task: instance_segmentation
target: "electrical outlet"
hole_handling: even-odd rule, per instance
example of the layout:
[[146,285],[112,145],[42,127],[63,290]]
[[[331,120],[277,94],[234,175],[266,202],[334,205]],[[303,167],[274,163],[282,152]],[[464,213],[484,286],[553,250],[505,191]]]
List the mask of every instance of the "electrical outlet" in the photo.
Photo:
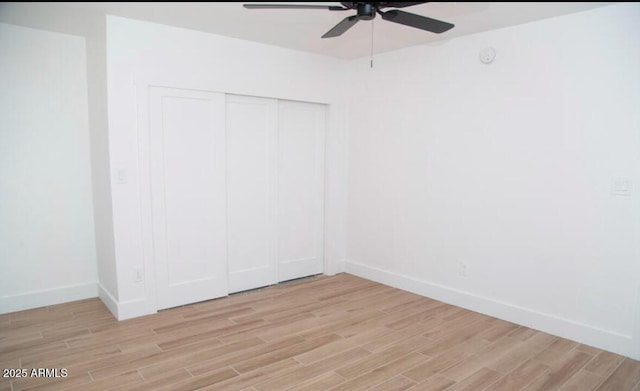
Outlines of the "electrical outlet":
[[127,184],[127,172],[125,168],[119,167],[117,168],[116,169],[116,184]]
[[143,269],[141,268],[134,268],[134,275],[133,282],[136,283],[142,283],[144,280],[144,276]]
[[610,190],[611,195],[620,196],[632,196],[632,182],[630,178],[626,177],[617,177],[612,180],[611,185],[611,192]]
[[459,262],[458,269],[458,273],[459,277],[467,277],[467,264],[463,262]]

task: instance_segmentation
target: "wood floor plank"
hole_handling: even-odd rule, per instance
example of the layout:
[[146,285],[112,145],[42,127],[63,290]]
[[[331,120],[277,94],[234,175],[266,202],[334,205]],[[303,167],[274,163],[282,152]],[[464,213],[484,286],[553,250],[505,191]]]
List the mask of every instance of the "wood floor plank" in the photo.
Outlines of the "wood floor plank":
[[374,352],[378,351],[410,338],[423,334],[428,330],[428,325],[426,328],[424,324],[419,323],[411,325],[399,330],[392,330],[394,331],[383,338],[371,340],[371,341],[364,343],[363,347],[367,350]]
[[338,312],[322,317],[316,317],[311,312],[293,315],[287,319],[276,322],[272,322],[259,328],[248,330],[230,335],[221,337],[222,341],[233,341],[246,336],[256,336],[264,340],[269,341],[280,339],[284,335],[293,335],[297,334],[302,330],[309,330],[345,319],[348,314],[342,312]]
[[71,365],[85,362],[88,360],[95,360],[113,355],[119,354],[122,352],[117,345],[104,345],[90,349],[75,348],[62,351],[49,352],[35,355],[26,356],[21,359],[21,365],[24,367],[60,367],[63,365]]
[[476,354],[456,365],[443,372],[444,375],[458,382],[466,378],[470,374],[475,372],[496,362],[511,351],[517,344],[515,340],[508,338],[503,338],[491,343]]
[[[522,363],[539,354],[548,347],[545,343],[551,344],[552,340],[545,337],[548,335],[544,334],[532,335],[531,338],[522,341],[506,354],[490,363],[487,364],[487,367],[501,373],[505,374],[511,372]],[[514,339],[510,334],[506,338]]]
[[90,370],[91,377],[97,380],[125,373],[131,368],[140,369],[163,363],[175,362],[183,357],[188,357],[198,353],[207,357],[215,355],[222,348],[220,342],[212,343],[207,340],[207,343],[196,346],[186,346],[182,348],[171,351],[160,351],[130,360],[125,361],[118,364],[104,366],[94,370]]
[[343,303],[350,303],[357,306],[367,303],[370,303],[379,299],[389,297],[393,292],[397,292],[397,290],[391,287],[379,284],[374,283],[348,295],[339,296],[344,300]]
[[[391,296],[384,299],[384,304],[386,304],[379,309],[382,311],[391,314],[403,314],[420,312],[440,306],[449,307],[449,305],[442,303],[438,301],[429,299],[427,300],[423,297],[413,294],[407,295],[405,292],[397,291],[396,296]],[[390,302],[395,304],[389,304]]]
[[144,343],[144,337],[151,337],[156,338],[156,334],[150,329],[139,327],[141,328],[127,329],[115,329],[105,330],[101,332],[92,332],[89,334],[78,336],[74,336],[65,340],[66,343],[69,348],[80,348],[91,349],[116,341],[121,345],[131,341],[134,343],[137,341]]
[[115,390],[120,391],[153,391],[161,387],[165,387],[170,386],[176,383],[181,383],[192,377],[184,368],[178,368],[163,373],[153,377],[143,378],[143,381],[132,382],[128,384],[115,387]]
[[38,331],[39,332],[32,332],[24,334],[17,334],[13,336],[8,335],[0,338],[0,352],[7,348],[7,351],[10,347],[26,342],[37,341],[41,341],[43,338],[42,333]]
[[[163,351],[167,351],[193,344],[200,344],[204,343],[211,344],[218,344],[222,342],[218,339],[221,334],[221,330],[225,330],[234,326],[233,323],[227,320],[222,323],[219,323],[211,329],[205,331],[181,333],[170,333],[159,336],[150,336],[149,343],[155,342],[155,345]],[[131,343],[128,344],[120,345],[124,350],[129,350]]]
[[[264,349],[270,349],[270,347],[258,338],[252,338],[224,345],[217,345],[211,349],[200,350],[177,356],[173,352],[169,352],[168,356],[171,360],[164,360],[143,368],[138,368],[145,379],[163,372],[171,370],[177,366],[187,368],[191,374],[195,376],[214,371],[227,366],[233,363],[233,359],[239,357],[251,357]],[[302,339],[294,337],[281,342],[284,347],[303,340]],[[200,370],[196,370],[193,368],[204,368]]]
[[0,379],[0,391],[33,390],[160,390],[273,391],[288,390],[457,391],[461,390],[518,391],[542,390],[547,391],[640,391],[640,363],[602,350],[346,274],[318,276],[231,295],[227,297],[161,311],[155,314],[118,322],[98,298],[0,315],[0,368],[67,368],[69,376],[65,378]]
[[584,369],[589,372],[593,373],[602,377],[606,377],[621,364],[625,357],[609,352],[603,351],[595,356]]
[[363,321],[357,322],[351,325],[347,325],[336,330],[336,334],[345,337],[349,337],[374,328],[387,327],[383,326],[395,317],[394,315],[380,313],[380,316],[372,317]]
[[572,341],[567,340],[559,338],[557,338],[554,342],[550,344],[543,350],[535,356],[535,360],[539,361],[552,367],[564,360],[565,354],[569,352],[575,348],[578,344]]
[[[402,329],[413,324],[420,323],[424,324],[429,329],[437,326],[445,322],[444,321],[432,313],[431,309],[428,309],[399,319],[396,319],[392,322],[385,324],[385,328],[386,327],[396,330]],[[397,317],[394,314],[393,317]]]
[[[12,358],[0,358],[0,369],[4,369],[19,368],[21,367],[20,362],[20,358],[16,357]],[[1,381],[5,378],[0,377],[0,381]]]
[[41,344],[33,344],[29,343],[28,346],[21,347],[13,349],[0,350],[0,354],[2,354],[2,359],[7,360],[19,358],[32,355],[49,353],[64,352],[67,348],[67,344],[63,341],[54,341],[48,342],[43,340]]
[[354,325],[360,323],[364,322],[373,317],[384,316],[382,312],[375,310],[367,310],[341,320],[334,322],[299,333],[300,336],[309,339],[317,338],[325,335],[338,333],[343,329]]
[[559,388],[559,391],[592,391],[596,389],[599,385],[603,383],[604,377],[598,375],[594,373],[582,369],[573,376]]
[[[359,376],[383,366],[387,362],[396,360],[410,353],[419,350],[426,344],[432,343],[431,341],[421,336],[417,336],[406,340],[387,349],[374,353],[363,359],[351,364],[342,367],[336,370],[337,373],[347,379],[351,379]],[[423,359],[426,357],[420,355]]]
[[[233,366],[251,359],[258,358],[304,342],[306,341],[301,337],[295,335],[276,341],[267,343],[263,343],[249,349],[234,349],[225,354],[221,354],[208,360],[197,359],[193,363],[187,361],[185,365],[189,372],[197,376],[198,375],[230,365]],[[235,343],[242,344],[243,340]]]
[[448,389],[448,391],[472,391],[483,390],[487,387],[498,380],[502,376],[499,373],[486,368],[481,368],[476,372],[472,374],[468,377],[462,381],[455,384],[455,385]]
[[575,349],[591,355],[595,356],[602,352],[602,350],[588,345],[583,344],[579,344]]
[[376,284],[368,281],[366,283],[360,284],[353,286],[340,290],[335,290],[331,292],[316,298],[320,301],[325,301],[337,298],[342,298],[350,300],[364,289],[368,288],[375,287]]
[[513,331],[507,334],[509,337],[521,340],[521,341],[525,341],[531,337],[538,333],[537,331],[523,326],[519,327]]
[[340,390],[349,390],[353,391],[364,390],[381,383],[397,374],[414,367],[422,361],[424,360],[424,356],[419,353],[414,352],[385,364],[359,376],[351,379],[341,385],[330,389],[331,391]]
[[448,350],[440,355],[436,356],[408,371],[402,374],[419,383],[424,381],[428,378],[438,373],[440,373],[456,365],[471,356],[471,355],[462,350],[453,348]]
[[134,383],[139,385],[144,380],[136,369],[129,371],[110,378],[106,378],[102,380],[84,384],[69,388],[65,387],[66,390],[73,391],[102,391],[111,388]]
[[416,383],[409,379],[403,376],[396,376],[392,378],[369,389],[371,391],[403,391],[413,387]]
[[[492,343],[484,338],[478,338],[473,335],[469,335],[463,339],[442,339],[436,341],[426,348],[421,351],[421,353],[429,357],[433,357],[446,352],[452,349],[465,352],[470,357],[477,354]],[[423,336],[428,335],[428,334],[423,334]],[[430,340],[433,337],[429,337]]]
[[335,334],[332,334],[306,341],[253,358],[245,360],[239,363],[233,365],[233,368],[240,373],[245,373],[266,365],[299,355],[323,346],[342,337]]
[[495,325],[486,330],[479,333],[478,336],[480,338],[486,339],[490,341],[494,341],[505,336],[519,327],[518,325],[508,322],[504,321],[500,321]]
[[437,344],[422,352],[424,354],[430,356],[434,356],[443,352],[461,343],[473,338],[483,330],[486,324],[486,320],[479,320],[467,323],[466,321],[454,327],[448,327],[444,324],[440,325],[436,331],[437,332],[428,332],[423,335],[429,338],[435,338],[439,340]]
[[374,303],[375,308],[387,313],[401,312],[408,306],[412,306],[422,301],[423,297],[413,293],[399,290],[396,290],[396,292],[388,297],[383,301],[378,301]]
[[92,380],[87,372],[82,373],[70,372],[67,378],[41,378],[43,377],[34,378],[30,377],[25,379],[19,379],[12,382],[14,391],[31,390],[31,391],[42,390],[61,390],[79,385],[89,384]]
[[294,304],[290,303],[286,306],[280,305],[276,302],[272,305],[266,308],[262,308],[249,315],[231,318],[235,322],[239,323],[254,319],[261,319],[266,320],[271,323],[277,323],[288,320],[295,316],[302,314],[306,314],[310,317],[316,316],[312,312],[321,308],[331,307],[333,303],[309,302],[299,297]]
[[249,306],[244,308],[236,309],[225,311],[221,314],[215,314],[188,320],[186,323],[184,320],[177,319],[178,321],[173,324],[155,328],[154,327],[153,331],[159,334],[174,332],[183,328],[192,328],[197,326],[210,324],[212,322],[222,319],[227,319],[229,315],[240,313],[245,313],[254,311]]
[[454,381],[442,375],[436,375],[429,377],[423,381],[417,384],[409,389],[411,391],[442,391],[447,389],[456,383]]
[[189,391],[201,389],[208,387],[214,386],[229,379],[237,377],[238,373],[230,368],[226,367],[200,376],[192,377],[171,384],[167,384],[155,389],[159,391]]
[[[218,320],[224,320],[231,319],[235,317],[244,316],[248,316],[256,312],[251,306],[243,306],[239,308],[228,308],[224,310],[219,310],[207,312],[201,311],[192,311],[188,313],[182,314],[182,318],[186,320],[191,320],[190,324],[193,324],[195,320],[203,320],[207,323]],[[166,328],[171,326],[165,326]]]
[[345,379],[339,375],[334,372],[329,373],[306,381],[288,389],[288,391],[323,391],[337,386],[344,383]]
[[308,379],[312,379],[322,375],[336,368],[341,367],[370,355],[370,353],[359,347],[331,356],[326,357],[324,360],[317,361],[311,365],[306,366],[287,371],[283,371],[281,375],[260,383],[255,384],[255,388],[259,391],[269,391],[267,390],[277,391],[286,389],[289,385],[301,383]]
[[592,359],[592,356],[580,351],[574,350],[565,354],[560,358],[554,360],[550,371],[536,380],[524,389],[526,391],[553,391],[558,389],[570,378],[577,372],[588,362]]
[[600,391],[607,391],[630,390],[640,382],[640,361],[636,361],[628,358],[625,358],[623,362],[617,367],[610,377],[609,377],[595,390]]
[[293,359],[286,359],[261,367],[249,372],[230,379],[205,388],[202,390],[229,391],[235,391],[250,388],[256,391],[256,389],[253,385],[261,382],[265,382],[275,377],[278,377],[285,373],[301,371],[304,367]]
[[347,338],[342,338],[310,351],[296,356],[296,360],[303,364],[307,365],[325,358],[350,349],[361,346],[371,340],[379,339],[383,339],[393,331],[383,327],[377,327],[356,334]]
[[536,361],[528,360],[508,374],[486,389],[489,391],[504,391],[521,390],[536,379],[547,373],[549,371],[549,367]]
[[88,372],[99,373],[105,377],[115,374],[125,373],[131,369],[137,369],[137,366],[132,366],[131,363],[143,361],[150,357],[154,357],[162,352],[156,347],[152,347],[125,353],[103,357],[75,364],[64,364],[70,373],[77,373]]

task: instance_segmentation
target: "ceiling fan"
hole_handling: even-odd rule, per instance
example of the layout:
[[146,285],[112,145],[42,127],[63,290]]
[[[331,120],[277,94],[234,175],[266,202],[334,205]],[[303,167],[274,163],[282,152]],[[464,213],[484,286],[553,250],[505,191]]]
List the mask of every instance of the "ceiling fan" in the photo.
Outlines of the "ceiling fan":
[[388,21],[439,34],[447,31],[455,26],[450,23],[403,11],[395,9],[384,11],[381,10],[391,8],[403,8],[426,3],[428,2],[340,2],[341,6],[300,4],[244,4],[244,7],[248,9],[322,9],[332,11],[337,11],[356,10],[357,14],[345,18],[321,37],[324,38],[330,38],[340,36],[356,24],[359,20],[371,20],[375,18],[377,14],[381,15],[382,19]]

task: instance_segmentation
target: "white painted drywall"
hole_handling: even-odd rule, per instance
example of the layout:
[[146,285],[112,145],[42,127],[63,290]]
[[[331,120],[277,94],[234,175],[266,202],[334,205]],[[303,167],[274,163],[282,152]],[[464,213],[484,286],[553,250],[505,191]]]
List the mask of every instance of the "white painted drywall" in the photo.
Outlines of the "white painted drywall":
[[[520,323],[628,355],[640,356],[630,340],[640,341],[632,321],[640,306],[636,295],[640,278],[640,33],[640,4],[622,4],[376,56],[374,70],[368,69],[368,58],[351,62],[348,204],[348,257],[347,270]],[[633,196],[611,196],[611,180],[617,177],[629,177],[635,185]],[[498,52],[494,63],[485,66],[478,59],[478,52],[489,45]],[[467,277],[459,277],[459,262],[465,262]]]
[[117,282],[116,278],[110,183],[107,125],[106,58],[106,16],[98,9],[69,6],[72,3],[51,3],[5,2],[0,5],[0,22],[21,26],[86,37],[86,69],[90,138],[92,190],[96,239],[96,250],[100,295],[106,303],[117,300]]
[[0,312],[8,312],[97,296],[96,282],[97,278],[89,148],[85,38],[15,26],[2,23],[0,29],[0,270]]
[[[121,319],[155,311],[155,285],[149,225],[150,215],[145,206],[148,189],[148,158],[140,140],[145,138],[146,121],[145,112],[149,85],[183,88],[243,95],[315,102],[328,104],[325,212],[325,250],[326,272],[331,273],[342,270],[344,235],[345,176],[344,135],[346,124],[346,61],[178,28],[108,16],[107,21],[107,57],[110,155],[111,159],[113,209],[118,288],[118,317]],[[133,283],[133,271],[136,267],[144,269],[144,283]],[[117,184],[115,176],[118,170],[126,173],[127,183]]]
[[87,47],[87,66],[88,100],[90,135],[92,181],[97,262],[100,295],[104,302],[109,304],[118,297],[111,193],[107,107],[106,19],[104,15],[95,15],[91,14],[92,26],[86,35]]

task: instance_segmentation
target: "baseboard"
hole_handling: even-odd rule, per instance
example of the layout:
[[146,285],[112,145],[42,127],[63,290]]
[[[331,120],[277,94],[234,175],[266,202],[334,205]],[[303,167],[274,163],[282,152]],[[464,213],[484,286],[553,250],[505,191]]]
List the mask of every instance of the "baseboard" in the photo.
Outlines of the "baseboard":
[[114,316],[118,320],[118,301],[98,282],[98,288],[99,292],[98,296],[105,305]]
[[636,359],[640,359],[639,353],[636,348],[637,343],[632,336],[601,329],[574,321],[481,296],[475,294],[433,283],[420,279],[384,270],[355,262],[348,261],[345,266],[346,272],[364,278],[427,297],[524,326],[619,354]]
[[0,314],[8,313],[36,308],[91,298],[94,298],[98,296],[97,282],[86,283],[64,286],[57,288],[14,295],[0,297]]
[[637,297],[636,301],[639,305],[635,306],[634,326],[635,346],[636,350],[635,359],[640,361],[640,282],[637,287]]
[[119,321],[133,318],[152,314],[157,313],[157,310],[151,308],[149,301],[145,299],[137,299],[135,300],[126,301],[118,303],[118,314],[117,318]]
[[158,311],[151,309],[150,303],[145,299],[139,299],[121,302],[117,300],[103,287],[99,284],[99,296],[102,301],[114,316],[114,317],[120,321],[155,313]]
[[343,260],[337,260],[329,264],[325,269],[324,275],[325,274],[331,276],[337,274],[344,273],[345,271],[345,261]]

